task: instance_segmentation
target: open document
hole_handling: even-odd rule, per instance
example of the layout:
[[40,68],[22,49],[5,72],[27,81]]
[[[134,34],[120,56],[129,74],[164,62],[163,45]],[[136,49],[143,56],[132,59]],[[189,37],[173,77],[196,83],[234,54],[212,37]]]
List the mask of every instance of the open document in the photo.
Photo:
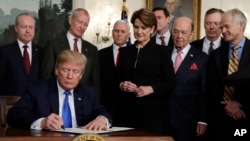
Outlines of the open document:
[[65,128],[65,130],[63,129],[55,130],[51,130],[54,131],[59,132],[74,133],[81,134],[90,133],[94,133],[99,134],[106,133],[115,132],[122,131],[131,130],[135,128],[123,127],[114,127],[110,128],[107,130],[98,131],[94,131],[86,129],[84,129],[80,127],[76,128]]

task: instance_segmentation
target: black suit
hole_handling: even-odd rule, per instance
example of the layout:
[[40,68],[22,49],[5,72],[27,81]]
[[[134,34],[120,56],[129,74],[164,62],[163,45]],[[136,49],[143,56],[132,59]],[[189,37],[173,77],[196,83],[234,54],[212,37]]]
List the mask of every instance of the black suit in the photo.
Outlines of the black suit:
[[120,56],[118,66],[119,73],[122,81],[130,81],[138,86],[152,86],[154,93],[143,97],[138,97],[133,93],[127,92],[123,92],[121,96],[121,107],[119,111],[119,120],[123,125],[121,126],[129,126],[150,131],[158,132],[162,133],[164,129],[168,129],[164,125],[167,120],[167,111],[166,105],[168,94],[173,90],[175,86],[175,82],[173,66],[169,53],[165,47],[156,44],[154,39],[151,39],[149,43],[148,43],[142,48],[138,52],[138,48],[134,44],[120,49]]
[[[203,51],[203,45],[205,37],[201,38],[203,39],[199,39],[192,42],[190,44],[194,47],[200,50],[201,51]],[[225,41],[223,38],[221,38],[220,45],[221,46]]]
[[[236,129],[247,128],[250,130],[249,125],[250,112],[249,101],[250,97],[249,92],[249,87],[235,87],[235,100],[241,104],[242,108],[245,112],[247,118],[243,120],[235,120],[227,115],[227,114],[224,110],[224,106],[219,102],[223,101],[224,88],[225,84],[225,79],[227,75],[229,60],[229,43],[225,42],[220,48],[211,53],[208,64],[208,87],[210,107],[210,121],[208,125],[208,129],[210,136],[226,139],[230,139],[234,137],[234,133]],[[250,40],[246,38],[246,39],[239,64],[238,69],[239,70],[250,64]]]
[[[59,97],[57,83],[57,79],[54,77],[47,80],[43,80],[34,82],[28,85],[26,93],[8,113],[6,118],[7,122],[11,127],[24,128],[29,129],[32,123],[39,118],[46,117],[53,113],[59,114]],[[112,118],[105,109],[105,108],[101,106],[95,96],[95,93],[93,89],[87,86],[80,84],[78,84],[74,91],[74,104],[77,123],[78,126],[83,126],[95,119],[98,115],[102,115],[106,117],[112,125]]]
[[114,58],[113,49],[113,45],[110,46],[99,50],[100,68],[100,89],[100,100],[103,105],[107,108],[108,112],[112,115],[114,123],[113,125],[116,126],[118,125],[119,120],[117,120],[117,113],[119,109],[119,105],[120,91],[119,84],[118,71],[115,65]]
[[23,57],[18,44],[17,41],[13,43],[0,48],[0,95],[15,95],[20,96],[24,94],[26,84],[31,81],[38,80],[40,77],[40,67],[39,54],[38,47],[34,44],[32,44],[32,55],[30,71],[29,75],[27,75],[24,64]]
[[[86,63],[84,74],[82,80],[81,78],[81,83],[84,84],[88,85],[92,87],[96,90],[97,96],[99,97],[100,82],[99,81],[100,77],[99,70],[99,65],[98,52],[97,47],[96,47],[87,41],[86,40],[82,40],[82,49],[81,53],[85,55],[87,59],[87,65]],[[54,70],[56,59],[59,53],[64,50],[70,49],[70,47],[68,39],[66,35],[62,35],[62,36],[56,38],[49,41],[44,49],[43,53],[42,70],[42,78],[48,78],[54,75]]]

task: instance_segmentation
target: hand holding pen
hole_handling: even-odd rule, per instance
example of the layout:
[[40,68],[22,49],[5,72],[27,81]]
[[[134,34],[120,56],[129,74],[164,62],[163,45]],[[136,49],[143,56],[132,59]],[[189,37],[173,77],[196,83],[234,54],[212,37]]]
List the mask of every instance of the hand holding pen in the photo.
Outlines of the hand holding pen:
[[42,119],[40,127],[44,129],[55,130],[61,129],[65,130],[63,125],[63,121],[61,117],[58,115],[53,113],[51,114],[47,117],[43,119]]

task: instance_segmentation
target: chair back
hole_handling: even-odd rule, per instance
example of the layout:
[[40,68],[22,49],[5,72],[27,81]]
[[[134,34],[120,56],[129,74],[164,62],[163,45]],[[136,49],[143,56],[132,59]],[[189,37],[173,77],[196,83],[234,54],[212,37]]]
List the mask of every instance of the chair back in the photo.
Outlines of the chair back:
[[7,126],[6,119],[7,113],[10,108],[15,105],[15,103],[22,97],[18,96],[0,96],[0,126],[5,126],[3,127]]

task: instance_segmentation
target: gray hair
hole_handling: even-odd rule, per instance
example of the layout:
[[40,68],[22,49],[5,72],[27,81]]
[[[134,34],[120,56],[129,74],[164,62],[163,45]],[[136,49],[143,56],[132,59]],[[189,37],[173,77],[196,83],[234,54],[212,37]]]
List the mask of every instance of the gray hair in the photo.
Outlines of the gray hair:
[[247,21],[247,19],[245,15],[242,11],[237,8],[233,9],[231,9],[225,12],[225,16],[227,14],[231,14],[232,16],[234,24],[235,23],[239,23],[237,24],[242,23],[243,25],[243,30],[244,32],[246,27]]
[[127,25],[128,33],[130,31],[130,27],[128,21],[124,20],[118,20],[114,23],[113,28],[113,30],[115,26],[120,23],[123,23]]

